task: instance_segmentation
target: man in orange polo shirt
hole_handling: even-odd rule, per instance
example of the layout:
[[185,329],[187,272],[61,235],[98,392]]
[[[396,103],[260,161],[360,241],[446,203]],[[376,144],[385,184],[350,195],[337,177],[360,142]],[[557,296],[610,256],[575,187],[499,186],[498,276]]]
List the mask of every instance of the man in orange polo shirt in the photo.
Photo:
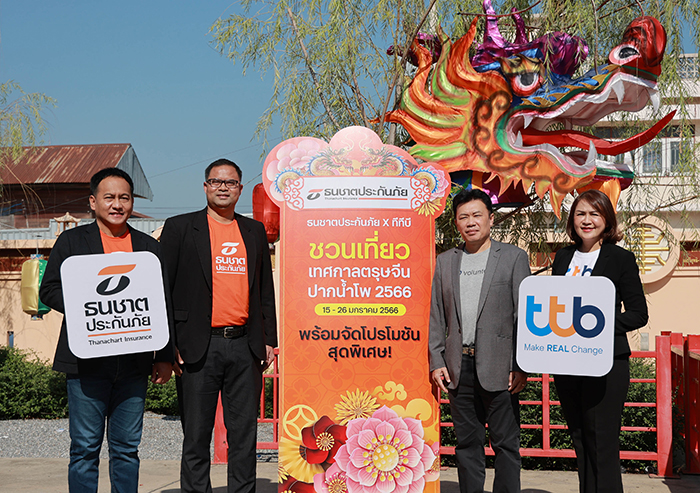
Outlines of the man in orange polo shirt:
[[256,421],[262,383],[262,370],[272,363],[277,339],[274,295],[271,262],[265,230],[261,223],[235,213],[235,207],[242,190],[240,167],[227,159],[219,159],[205,169],[204,190],[208,206],[203,210],[170,218],[166,222],[161,236],[164,264],[172,294],[176,331],[178,393],[184,437],[181,464],[181,492],[207,493],[212,491],[210,479],[210,445],[219,393],[221,390],[228,445],[228,492],[254,492],[256,476]]

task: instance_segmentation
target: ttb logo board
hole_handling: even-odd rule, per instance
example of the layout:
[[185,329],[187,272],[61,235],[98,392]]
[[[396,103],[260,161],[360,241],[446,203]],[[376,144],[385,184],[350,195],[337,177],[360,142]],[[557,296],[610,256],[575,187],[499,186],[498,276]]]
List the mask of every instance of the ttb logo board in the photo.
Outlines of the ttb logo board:
[[418,163],[402,149],[383,144],[376,134],[364,127],[351,127],[342,130],[327,143],[319,139],[298,137],[281,143],[266,157],[264,183],[267,193],[281,208],[281,241],[276,260],[281,275],[280,332],[281,377],[279,468],[279,491],[370,493],[435,492],[439,487],[439,406],[430,386],[427,350],[431,284],[434,265],[434,221],[443,209],[450,186],[449,176],[438,164]]
[[599,277],[531,276],[523,280],[520,287],[516,357],[519,366],[526,372],[571,375],[600,376],[607,374],[612,368],[615,307],[615,286],[608,278]]
[[161,350],[167,343],[169,338],[168,324],[160,262],[156,255],[150,252],[117,253],[71,256],[61,265],[61,276],[69,347],[77,357],[85,359],[99,357]]

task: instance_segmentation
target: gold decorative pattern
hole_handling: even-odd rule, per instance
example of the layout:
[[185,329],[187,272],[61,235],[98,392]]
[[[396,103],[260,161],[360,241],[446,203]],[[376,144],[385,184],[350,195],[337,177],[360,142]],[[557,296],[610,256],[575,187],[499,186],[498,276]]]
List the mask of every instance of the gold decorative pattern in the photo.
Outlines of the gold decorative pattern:
[[633,223],[637,220],[639,224],[631,233],[636,248],[629,248],[633,245],[620,245],[636,252],[642,283],[649,284],[660,280],[671,274],[675,269],[678,263],[680,251],[680,244],[675,232],[669,224],[658,218],[650,216],[645,218],[632,218]]
[[645,224],[640,228],[641,240],[641,265],[640,269],[642,274],[652,272],[665,266],[671,254],[671,248],[664,232],[649,224]]

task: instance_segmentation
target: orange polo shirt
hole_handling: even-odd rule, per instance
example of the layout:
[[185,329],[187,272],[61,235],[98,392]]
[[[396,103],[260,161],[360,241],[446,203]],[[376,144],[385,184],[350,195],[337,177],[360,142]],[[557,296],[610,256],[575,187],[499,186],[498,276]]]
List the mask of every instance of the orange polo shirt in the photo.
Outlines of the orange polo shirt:
[[100,234],[103,247],[104,253],[125,252],[133,252],[132,242],[130,232],[128,229],[125,234],[119,237],[111,237],[100,231]]
[[208,220],[211,246],[212,268],[212,327],[219,327],[233,325],[243,325],[247,322],[249,305],[248,271],[246,249],[240,233],[237,221],[227,224],[220,223],[208,216]]

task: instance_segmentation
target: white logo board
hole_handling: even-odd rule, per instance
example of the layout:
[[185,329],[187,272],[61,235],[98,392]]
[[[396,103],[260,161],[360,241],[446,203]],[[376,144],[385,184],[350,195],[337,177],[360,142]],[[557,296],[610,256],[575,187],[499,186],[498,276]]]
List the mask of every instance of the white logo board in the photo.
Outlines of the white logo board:
[[117,252],[119,253],[70,256],[61,265],[61,274],[69,348],[76,356],[83,359],[160,350],[167,344],[169,338],[168,323],[160,261],[152,252]]
[[542,373],[572,375],[601,376],[607,374],[612,367],[615,311],[615,285],[605,277],[532,276],[524,279],[520,286],[516,358],[519,366],[528,373]]

